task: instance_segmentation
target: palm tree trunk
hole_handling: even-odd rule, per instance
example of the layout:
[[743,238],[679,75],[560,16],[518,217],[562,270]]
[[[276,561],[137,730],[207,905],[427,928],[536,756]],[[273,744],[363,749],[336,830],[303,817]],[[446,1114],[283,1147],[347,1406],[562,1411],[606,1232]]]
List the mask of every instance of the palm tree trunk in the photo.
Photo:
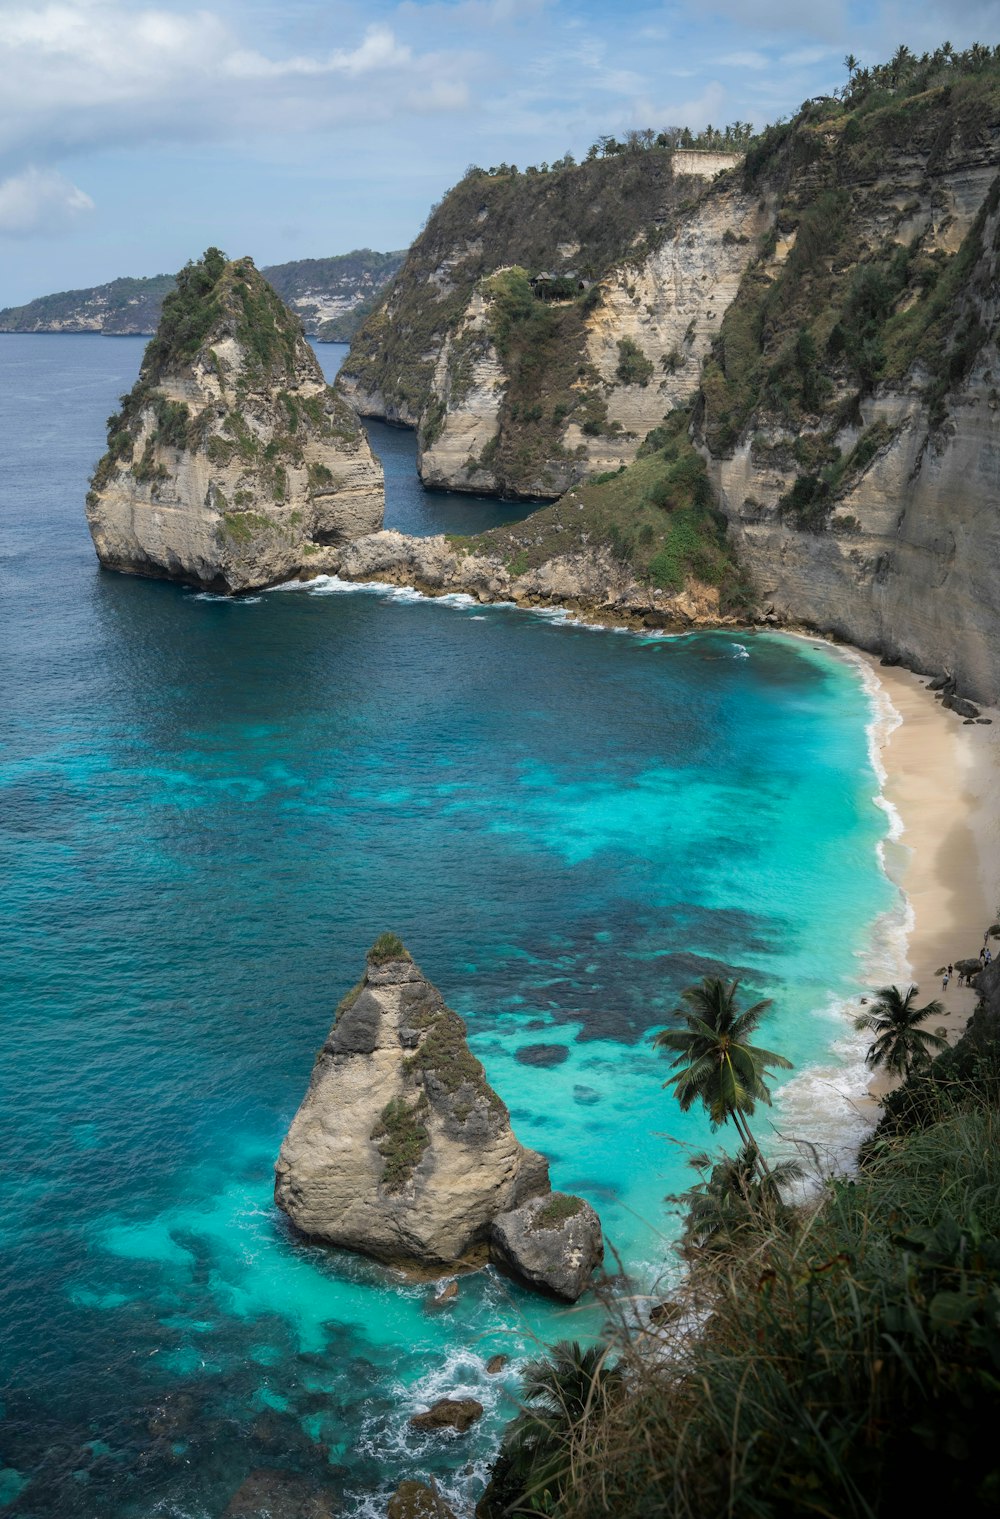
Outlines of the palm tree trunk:
[[745,1119],[737,1109],[731,1109],[730,1113],[745,1145],[751,1148],[755,1156],[756,1163],[760,1170],[762,1179],[770,1177],[770,1170],[753,1136]]

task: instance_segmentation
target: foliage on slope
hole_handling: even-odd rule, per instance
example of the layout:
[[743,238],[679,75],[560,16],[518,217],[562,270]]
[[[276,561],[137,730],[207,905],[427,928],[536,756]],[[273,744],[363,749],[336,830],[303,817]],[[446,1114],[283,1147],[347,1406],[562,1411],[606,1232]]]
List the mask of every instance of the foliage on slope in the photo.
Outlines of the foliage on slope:
[[[308,334],[324,341],[348,341],[402,262],[406,251],[383,253],[363,249],[327,258],[297,260],[262,268],[261,273],[287,303],[300,303],[299,312]],[[164,298],[176,288],[175,276],[163,274],[146,278],[123,277],[95,287],[77,289],[46,295],[23,305],[0,310],[0,332],[99,331],[108,334],[147,334],[156,331]],[[326,321],[320,318],[315,300],[336,297],[357,302],[352,308]],[[311,306],[306,297],[315,298]]]
[[533,1369],[524,1411],[510,1429],[478,1515],[543,1515],[580,1519],[621,1513],[706,1519],[736,1514],[762,1519],[798,1519],[805,1514],[861,1519],[898,1514],[903,1493],[919,1492],[924,1507],[985,1517],[1000,1503],[1000,1469],[994,1433],[1000,1413],[1000,1046],[993,1035],[957,1050],[950,1065],[913,1074],[854,1180],[832,1182],[814,1212],[764,1209],[725,1238],[715,1231],[694,1268],[693,1295],[706,1288],[707,1319],[695,1338],[690,1321],[658,1330],[669,1357],[633,1341],[619,1354],[607,1347],[580,1383],[579,1359],[561,1346],[544,1367]]
[[634,464],[611,474],[597,476],[522,522],[458,541],[471,551],[500,557],[516,575],[563,555],[586,548],[606,548],[642,582],[671,594],[682,590],[689,579],[719,588],[722,610],[739,610],[748,602],[749,592],[726,542],[724,521],[716,510],[705,464],[687,436],[691,413],[678,409],[648,435]]
[[[324,342],[349,342],[386,286],[398,271],[406,255],[406,250],[382,253],[366,248],[331,257],[303,259],[263,268],[263,275],[286,303],[294,306],[308,334]],[[323,318],[320,303],[333,297],[353,301],[351,308],[331,318]]]
[[53,293],[20,306],[0,309],[0,332],[84,331],[95,323],[101,331],[110,334],[143,333],[155,330],[163,298],[175,287],[174,276],[163,274],[145,278],[119,278],[98,286]]
[[[976,69],[942,80],[939,71],[917,75],[898,89],[858,89],[857,100],[810,102],[792,124],[770,130],[748,154],[743,170],[749,184],[777,186],[780,197],[774,240],[746,273],[703,373],[699,429],[712,453],[728,455],[749,427],[784,430],[794,440],[794,459],[800,471],[794,495],[782,502],[795,526],[822,528],[838,494],[866,460],[843,458],[834,438],[841,429],[860,420],[860,401],[883,383],[915,382],[923,387],[933,425],[944,419],[943,396],[966,376],[986,335],[971,295],[984,301],[998,274],[997,252],[983,238],[997,204],[999,180],[960,247],[949,254],[928,233],[926,194],[901,205],[882,205],[878,176],[888,161],[922,162],[931,173],[954,151],[980,151],[1000,125],[1000,59],[989,56]],[[882,229],[873,246],[869,228]]]
[[[275,502],[284,500],[287,464],[302,462],[302,444],[306,432],[325,438],[354,439],[358,424],[344,401],[328,386],[324,398],[295,396],[297,355],[302,336],[301,323],[247,258],[230,262],[218,248],[209,248],[200,260],[189,263],[177,276],[175,289],[166,296],[157,330],[147,346],[136,385],[121,400],[121,409],[108,419],[108,449],[98,464],[91,483],[92,493],[105,487],[117,467],[131,457],[130,469],[137,482],[165,479],[168,472],[157,456],[159,451],[205,448],[214,463],[224,465],[236,456],[268,477]],[[172,399],[160,389],[165,381],[197,361],[218,375],[223,396],[217,418],[210,406],[194,416],[186,402]],[[250,393],[277,394],[282,424],[266,444],[248,424],[244,413]],[[234,375],[212,346],[224,338],[236,339],[243,361]],[[138,448],[144,418],[151,409],[154,424]],[[315,485],[321,489],[323,467],[317,464]],[[239,532],[249,530],[245,516],[237,525]],[[212,432],[216,420],[224,436]]]
[[[356,335],[344,371],[370,393],[379,393],[388,404],[418,418],[428,404],[430,380],[444,334],[456,324],[479,280],[515,266],[532,275],[569,269],[585,280],[597,278],[626,257],[640,259],[664,235],[674,213],[701,190],[688,180],[673,178],[670,150],[655,147],[645,152],[558,167],[546,173],[470,171],[433,211],[388,294]],[[563,365],[567,348],[581,353],[582,322],[571,330],[573,311],[560,321],[558,364]],[[541,380],[545,363],[539,359],[534,378]]]

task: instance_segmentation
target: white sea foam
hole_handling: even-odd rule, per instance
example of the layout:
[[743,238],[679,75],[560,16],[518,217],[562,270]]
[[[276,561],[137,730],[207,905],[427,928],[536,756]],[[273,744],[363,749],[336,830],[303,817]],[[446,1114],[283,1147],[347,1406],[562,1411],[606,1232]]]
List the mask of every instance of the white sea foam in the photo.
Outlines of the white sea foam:
[[750,659],[750,654],[748,648],[744,645],[740,643],[733,643],[731,646],[734,652],[733,658],[739,660]]
[[[398,1380],[388,1387],[389,1416],[380,1398],[377,1411],[364,1421],[357,1442],[358,1451],[383,1466],[408,1472],[419,1468],[422,1452],[439,1449],[442,1440],[462,1439],[447,1432],[428,1434],[412,1428],[409,1423],[410,1415],[424,1411],[441,1398],[475,1398],[483,1407],[482,1425],[495,1427],[497,1437],[515,1409],[514,1397],[521,1362],[511,1360],[501,1376],[487,1374],[485,1359],[467,1346],[458,1344],[447,1351],[424,1375],[411,1385]],[[449,1476],[437,1478],[441,1494],[457,1515],[471,1515],[475,1502],[487,1483],[495,1452],[492,1443],[473,1461],[463,1460]],[[387,1493],[358,1497],[356,1512],[363,1519],[384,1519]]]
[[[833,1059],[810,1066],[775,1093],[779,1119],[775,1126],[785,1138],[809,1137],[820,1174],[849,1172],[855,1165],[858,1145],[872,1129],[875,1117],[868,1089],[871,1073],[864,1062],[871,1036],[854,1028],[864,991],[874,986],[905,982],[912,974],[907,950],[915,916],[909,899],[900,891],[897,903],[873,922],[868,943],[858,956],[858,988],[855,997],[834,998],[815,1015],[839,1025],[841,1030],[829,1046]],[[899,812],[883,793],[888,774],[881,753],[888,738],[903,720],[870,664],[858,652],[829,644],[823,646],[858,672],[871,710],[866,730],[870,763],[879,786],[871,801],[887,816],[888,833],[876,843],[876,855],[883,874],[892,881],[887,865],[887,846],[897,845],[905,829]]]
[[258,603],[262,600],[261,595],[235,596],[207,591],[189,592],[189,599],[197,601],[223,603],[229,605],[253,605]]

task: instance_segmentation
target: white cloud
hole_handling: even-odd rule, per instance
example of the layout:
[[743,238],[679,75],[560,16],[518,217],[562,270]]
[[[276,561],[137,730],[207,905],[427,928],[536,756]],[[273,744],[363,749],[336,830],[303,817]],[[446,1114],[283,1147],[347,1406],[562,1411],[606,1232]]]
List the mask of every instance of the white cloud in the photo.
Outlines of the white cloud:
[[390,28],[377,25],[369,27],[360,45],[352,50],[335,50],[327,55],[315,58],[297,56],[282,60],[272,60],[255,51],[239,51],[226,56],[220,61],[223,72],[236,78],[259,79],[330,74],[343,74],[356,77],[375,72],[408,68],[414,60],[409,46],[400,44]]
[[11,237],[24,237],[42,233],[54,234],[65,230],[81,215],[94,211],[94,202],[88,195],[55,170],[32,167],[0,183],[0,235]]
[[470,96],[467,85],[461,81],[432,80],[424,90],[408,92],[407,103],[414,111],[421,113],[434,113],[461,110],[468,108]]
[[719,66],[737,69],[759,71],[772,67],[771,60],[761,52],[755,51],[738,51],[721,56],[718,60]]
[[[43,161],[72,151],[155,140],[205,140],[291,132],[306,133],[373,112],[381,117],[412,108],[411,101],[418,98],[422,112],[456,109],[477,59],[452,47],[444,52],[417,52],[390,26],[380,22],[344,39],[344,45],[283,52],[279,46],[260,46],[258,35],[239,36],[221,16],[208,10],[170,11],[119,0],[64,0],[39,6],[0,0],[0,153],[12,159]],[[255,26],[252,14],[240,25]]]

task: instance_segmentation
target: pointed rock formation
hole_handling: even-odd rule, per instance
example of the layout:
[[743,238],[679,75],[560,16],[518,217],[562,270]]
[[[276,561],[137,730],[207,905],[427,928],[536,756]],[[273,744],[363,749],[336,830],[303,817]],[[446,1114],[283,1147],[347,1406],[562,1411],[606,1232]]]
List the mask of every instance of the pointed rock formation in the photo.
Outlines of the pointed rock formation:
[[178,580],[225,592],[240,592],[323,570],[331,546],[380,529],[384,502],[382,471],[352,410],[327,384],[299,323],[247,258],[228,263],[218,249],[208,249],[202,260],[180,271],[177,290],[166,298],[158,331],[147,347],[138,381],[108,424],[108,450],[95,470],[87,500],[87,518],[100,561],[106,567],[140,575]]
[[[483,1263],[496,1220],[530,1200],[552,1198],[544,1156],[523,1147],[513,1134],[508,1113],[467,1044],[465,1026],[420,971],[396,936],[383,934],[370,951],[364,978],[341,1002],[332,1030],[318,1055],[308,1090],[281,1148],[276,1167],[275,1201],[305,1235],[392,1263],[435,1267]],[[597,1215],[578,1199],[571,1201],[593,1218],[600,1241]],[[588,1285],[581,1277],[576,1296]]]

